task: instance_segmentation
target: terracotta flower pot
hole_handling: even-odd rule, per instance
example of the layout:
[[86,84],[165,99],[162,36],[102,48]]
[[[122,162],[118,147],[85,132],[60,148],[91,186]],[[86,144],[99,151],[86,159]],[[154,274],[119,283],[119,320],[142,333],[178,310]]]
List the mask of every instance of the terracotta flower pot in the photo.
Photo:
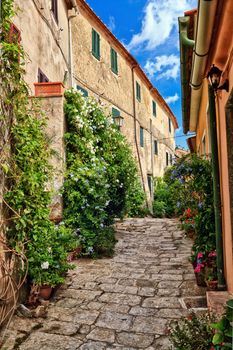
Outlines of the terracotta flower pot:
[[64,87],[63,83],[59,82],[46,82],[44,83],[34,83],[35,89],[35,96],[37,97],[56,96],[62,96],[64,92]]
[[216,280],[212,280],[210,281],[206,281],[207,289],[207,290],[211,291],[212,290],[217,290],[218,285],[218,281]]
[[41,287],[40,285],[39,293],[39,297],[44,298],[42,299],[48,300],[50,298],[52,291],[53,288],[51,286],[47,285],[42,285]]

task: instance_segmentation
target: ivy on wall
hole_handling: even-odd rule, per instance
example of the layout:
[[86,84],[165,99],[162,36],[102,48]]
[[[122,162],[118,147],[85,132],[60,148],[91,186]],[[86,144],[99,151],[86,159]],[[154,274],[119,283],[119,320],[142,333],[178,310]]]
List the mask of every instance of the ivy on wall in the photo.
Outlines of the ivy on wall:
[[[1,48],[0,71],[1,88],[0,100],[1,104],[0,119],[0,126],[2,137],[0,165],[3,179],[4,177],[4,202],[5,232],[8,246],[26,254],[29,264],[29,278],[32,283],[55,285],[63,281],[65,272],[69,269],[66,251],[75,244],[75,240],[70,231],[61,227],[56,228],[54,224],[49,220],[49,205],[51,201],[51,194],[48,190],[48,185],[51,180],[51,168],[48,161],[51,155],[48,140],[45,132],[46,120],[35,100],[29,98],[28,88],[23,78],[24,74],[25,55],[22,47],[18,42],[9,36],[11,19],[14,14],[13,7],[13,0],[7,0],[2,3],[2,18],[0,38]],[[66,244],[61,244],[64,240]]]
[[65,136],[67,155],[67,172],[64,185],[65,223],[74,229],[83,247],[86,254],[96,254],[100,253],[111,254],[114,246],[114,236],[111,226],[115,217],[122,217],[128,214],[133,214],[137,215],[142,212],[145,199],[138,177],[136,164],[130,148],[127,143],[125,138],[111,121],[93,98],[84,97],[81,92],[71,91],[65,92],[66,101],[65,110],[68,126],[68,131]]

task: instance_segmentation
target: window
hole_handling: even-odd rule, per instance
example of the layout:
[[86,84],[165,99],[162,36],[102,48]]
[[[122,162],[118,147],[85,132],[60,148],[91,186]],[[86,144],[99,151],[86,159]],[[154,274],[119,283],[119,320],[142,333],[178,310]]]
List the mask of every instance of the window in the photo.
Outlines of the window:
[[150,191],[150,195],[152,195],[152,176],[150,175],[147,176],[149,191]]
[[82,86],[76,85],[76,89],[82,92],[84,97],[88,97],[88,91],[81,87]]
[[93,28],[92,31],[92,52],[93,56],[99,60],[100,60],[100,36]]
[[156,116],[156,102],[154,101],[152,101],[152,106],[153,116],[157,117]]
[[117,53],[112,47],[111,50],[111,70],[116,74],[118,74],[118,62]]
[[202,155],[206,156],[206,138],[204,134],[202,141]]
[[170,118],[168,119],[169,125],[169,131],[171,134],[171,119]]
[[44,74],[40,68],[38,70],[38,82],[40,83],[49,82],[49,80],[45,74]]
[[166,153],[166,166],[170,165],[169,164],[169,155],[167,151]]
[[56,21],[58,24],[58,4],[57,0],[52,0],[52,6],[51,10]]
[[120,116],[120,111],[117,109],[113,107],[112,110],[112,114],[113,118],[116,117]]
[[157,140],[154,140],[154,154],[157,155],[158,155],[158,144]]
[[140,146],[143,147],[144,147],[144,130],[141,126],[140,128]]
[[137,81],[136,84],[136,97],[139,102],[141,101],[141,88],[139,83]]
[[20,30],[19,30],[12,22],[10,26],[9,41],[10,43],[19,44],[21,40]]
[[173,157],[171,153],[170,155],[170,165],[174,164],[173,163]]

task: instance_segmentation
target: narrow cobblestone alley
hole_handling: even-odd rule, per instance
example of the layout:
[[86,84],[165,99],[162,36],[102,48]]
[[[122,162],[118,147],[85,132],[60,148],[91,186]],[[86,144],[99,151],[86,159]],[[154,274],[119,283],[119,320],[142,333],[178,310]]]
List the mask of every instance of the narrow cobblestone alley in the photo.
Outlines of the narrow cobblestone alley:
[[77,267],[69,275],[67,284],[59,290],[49,307],[47,319],[24,319],[17,316],[12,323],[11,330],[11,337],[17,338],[18,344],[13,349],[28,350],[60,350],[91,349],[96,350],[109,349],[120,349],[131,350],[135,349],[160,350],[169,350],[170,348],[167,332],[170,321],[179,318],[187,312],[181,307],[180,298],[201,293],[200,289],[196,287],[192,267],[188,260],[190,255],[191,241],[183,237],[183,233],[177,230],[177,221],[166,219],[131,219],[117,223],[117,234],[118,242],[115,255],[112,259],[89,260],[83,259],[76,261]]

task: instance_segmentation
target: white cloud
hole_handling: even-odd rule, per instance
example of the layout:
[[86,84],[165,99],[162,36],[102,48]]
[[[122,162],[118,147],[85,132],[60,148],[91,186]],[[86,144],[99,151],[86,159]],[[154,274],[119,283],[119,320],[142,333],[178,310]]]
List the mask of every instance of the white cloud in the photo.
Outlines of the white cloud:
[[108,26],[107,26],[110,31],[113,32],[115,29],[116,28],[115,19],[113,16],[109,16],[109,21]]
[[169,79],[175,79],[178,77],[179,69],[179,65],[180,61],[179,57],[173,54],[168,56],[166,55],[157,56],[155,59],[155,62],[148,60],[145,65],[144,68],[146,72],[149,76],[151,78],[155,75],[156,80],[164,79],[168,80]]
[[170,96],[166,98],[165,99],[166,103],[169,103],[167,104],[172,103],[173,103],[177,101],[178,99],[179,101],[179,97],[177,93],[173,96]]
[[153,50],[158,46],[165,43],[171,35],[174,28],[177,28],[178,18],[179,16],[183,16],[184,11],[196,6],[196,0],[180,0],[176,1],[172,0],[149,0],[144,10],[144,16],[142,21],[141,30],[138,34],[134,34],[130,42],[127,47],[130,51],[131,50],[142,48],[148,50]]

